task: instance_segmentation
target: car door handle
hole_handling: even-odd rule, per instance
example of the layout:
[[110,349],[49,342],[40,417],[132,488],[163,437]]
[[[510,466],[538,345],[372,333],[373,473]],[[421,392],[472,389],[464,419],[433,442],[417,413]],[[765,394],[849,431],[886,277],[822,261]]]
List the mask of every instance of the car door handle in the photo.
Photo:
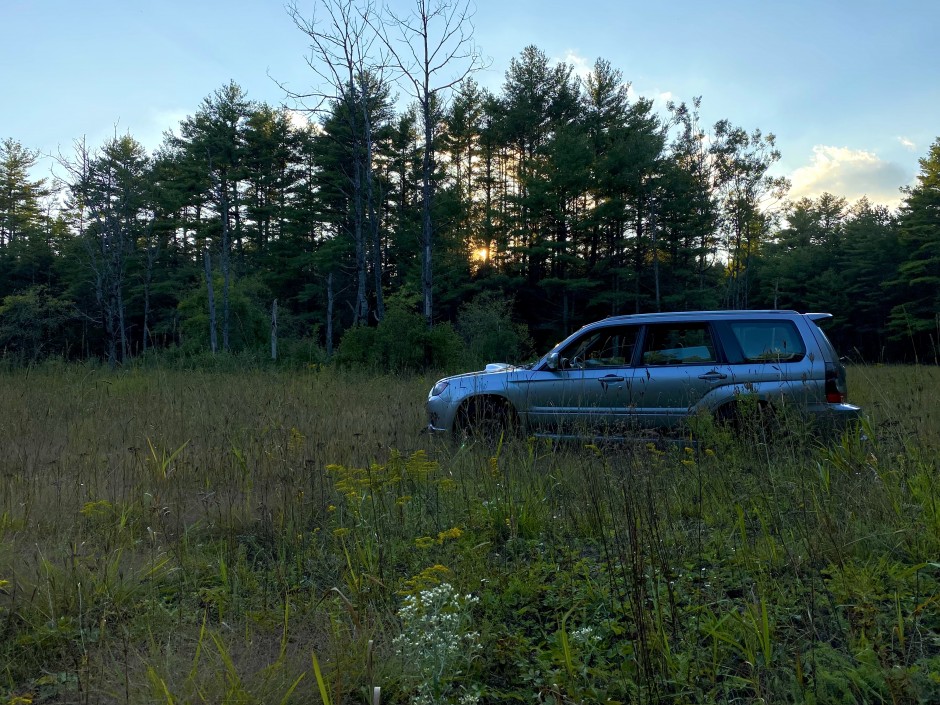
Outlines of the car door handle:
[[624,376],[608,375],[598,379],[598,381],[602,384],[620,383],[625,381]]
[[724,379],[728,378],[726,374],[713,370],[697,377],[702,380],[711,381],[715,381]]

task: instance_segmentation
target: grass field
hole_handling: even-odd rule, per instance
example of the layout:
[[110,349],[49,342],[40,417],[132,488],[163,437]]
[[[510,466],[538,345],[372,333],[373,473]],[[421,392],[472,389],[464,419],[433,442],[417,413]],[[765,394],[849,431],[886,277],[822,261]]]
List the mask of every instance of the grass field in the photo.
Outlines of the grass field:
[[736,436],[703,422],[694,443],[599,448],[518,439],[494,449],[471,443],[459,446],[423,435],[423,402],[432,378],[392,378],[325,370],[222,373],[149,370],[112,374],[95,367],[51,366],[0,375],[0,704],[54,703],[652,703],[656,702],[879,703],[940,702],[940,385],[940,370],[932,367],[856,367],[850,370],[850,393],[871,415],[866,439],[857,432],[825,445],[793,428],[769,441],[757,430]]

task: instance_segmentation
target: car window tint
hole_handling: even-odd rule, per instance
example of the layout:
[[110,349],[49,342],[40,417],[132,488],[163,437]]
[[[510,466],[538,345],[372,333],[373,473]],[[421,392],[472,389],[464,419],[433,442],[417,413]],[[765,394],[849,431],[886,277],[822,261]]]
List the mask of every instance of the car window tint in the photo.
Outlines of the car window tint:
[[619,326],[599,329],[588,334],[573,343],[561,353],[563,367],[571,369],[581,369],[597,367],[625,367],[631,365],[637,337],[637,326]]
[[716,362],[715,348],[707,324],[701,323],[691,324],[670,324],[652,325],[647,328],[646,339],[642,359],[644,365],[667,365],[704,364]]
[[801,360],[805,354],[805,347],[797,329],[790,321],[734,321],[730,323],[730,328],[740,346],[745,362],[791,362]]

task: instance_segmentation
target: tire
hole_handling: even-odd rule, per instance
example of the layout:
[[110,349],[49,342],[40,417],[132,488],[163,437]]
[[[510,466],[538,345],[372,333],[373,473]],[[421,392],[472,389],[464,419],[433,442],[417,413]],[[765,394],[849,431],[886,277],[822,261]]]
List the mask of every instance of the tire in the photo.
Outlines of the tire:
[[728,427],[737,435],[741,437],[751,437],[760,440],[771,437],[777,427],[775,412],[770,403],[759,399],[756,403],[738,400],[724,404],[715,411],[715,419],[718,424]]
[[460,440],[478,440],[489,446],[493,447],[515,434],[518,427],[518,420],[512,405],[502,397],[477,397],[463,404],[458,412],[455,427],[456,437]]

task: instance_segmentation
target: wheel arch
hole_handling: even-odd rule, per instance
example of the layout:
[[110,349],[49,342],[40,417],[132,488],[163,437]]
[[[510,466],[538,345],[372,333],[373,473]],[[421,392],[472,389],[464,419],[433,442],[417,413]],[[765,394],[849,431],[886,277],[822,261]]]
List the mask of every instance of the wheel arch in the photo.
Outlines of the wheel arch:
[[505,395],[493,393],[479,393],[468,396],[461,401],[455,414],[453,428],[458,433],[464,430],[468,430],[474,419],[478,420],[496,412],[507,416],[506,420],[515,425],[519,423],[521,417],[511,400]]

